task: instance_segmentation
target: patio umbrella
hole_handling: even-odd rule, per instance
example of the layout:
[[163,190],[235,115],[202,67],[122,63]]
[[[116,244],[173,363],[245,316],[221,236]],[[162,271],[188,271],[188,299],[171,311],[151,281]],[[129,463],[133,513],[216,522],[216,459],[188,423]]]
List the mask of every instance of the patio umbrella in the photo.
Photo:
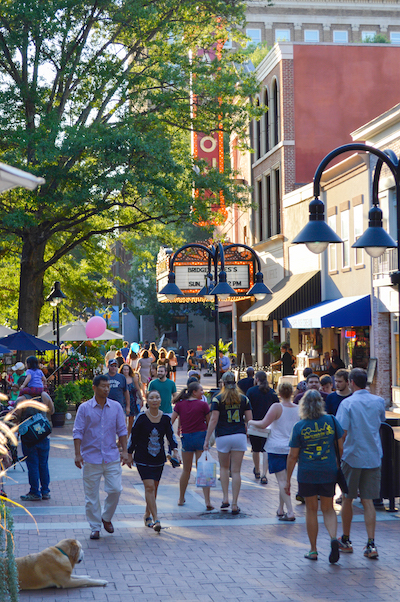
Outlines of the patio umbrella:
[[6,347],[2,345],[0,345],[0,354],[10,353],[12,351]]
[[0,325],[0,337],[4,337],[14,333],[17,332],[17,331],[10,328],[6,326],[2,325]]
[[14,350],[20,350],[39,351],[52,350],[57,349],[57,347],[48,342],[20,330],[20,331],[5,337],[0,338],[0,345],[3,345]]
[[[102,335],[93,339],[89,339],[86,334],[86,322],[80,320],[67,324],[60,328],[60,340],[67,341],[107,340],[118,339],[123,339],[122,335],[113,331],[106,329]],[[46,340],[52,340],[48,337],[54,336],[50,333],[45,335]]]
[[19,186],[32,190],[34,190],[37,186],[46,183],[43,178],[36,177],[29,173],[0,162],[0,192],[3,192]]

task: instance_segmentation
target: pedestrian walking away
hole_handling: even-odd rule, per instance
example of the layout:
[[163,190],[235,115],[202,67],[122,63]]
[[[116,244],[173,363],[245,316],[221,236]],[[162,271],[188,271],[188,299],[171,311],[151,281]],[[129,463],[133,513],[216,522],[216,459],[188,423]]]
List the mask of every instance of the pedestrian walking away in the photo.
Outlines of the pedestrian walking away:
[[[102,524],[108,533],[114,533],[112,521],[122,490],[122,472],[121,463],[129,465],[127,450],[127,436],[126,419],[120,403],[109,398],[110,386],[108,375],[97,375],[93,380],[93,386],[94,396],[89,400],[81,404],[78,409],[73,429],[73,434],[75,453],[75,464],[78,468],[83,469],[83,482],[85,497],[86,516],[91,529],[90,539],[99,539]],[[102,513],[99,492],[101,477],[104,477],[104,488],[107,495]],[[116,437],[122,450],[120,454],[116,441]]]
[[[270,408],[262,420],[251,420],[248,424],[261,428],[266,428],[270,427],[270,434],[266,443],[266,449],[268,453],[268,460],[269,472],[275,475],[278,482],[279,490],[279,505],[277,511],[277,516],[280,521],[287,522],[293,522],[295,518],[290,495],[286,495],[285,488],[287,481],[287,459],[289,452],[289,442],[293,427],[299,421],[299,411],[298,406],[292,403],[293,388],[290,383],[284,382],[278,386],[278,392],[281,403],[274,403]],[[283,507],[286,505],[286,513]]]
[[[246,394],[250,402],[253,416],[253,420],[259,421],[263,419],[272,405],[279,402],[278,397],[273,389],[269,386],[266,372],[262,371],[258,371],[255,375],[255,386],[248,389]],[[252,454],[254,466],[253,473],[256,480],[260,479],[260,483],[264,485],[268,483],[267,475],[268,469],[268,456],[265,447],[266,441],[265,437],[250,434],[249,437],[252,448]],[[262,455],[262,475],[260,472],[260,452]]]
[[[25,442],[25,437],[21,434],[21,439],[22,453],[25,458],[28,474],[30,489],[28,493],[19,497],[23,501],[38,501],[50,499],[50,476],[48,462],[50,447],[50,441],[48,435],[33,446],[30,442]],[[48,420],[54,412],[54,405],[52,400],[48,394],[44,399],[39,398],[35,399],[44,403],[48,408],[46,412],[42,412],[34,407],[21,408],[19,409],[17,404],[15,415],[20,424],[30,417],[40,413],[47,415]],[[22,401],[26,401],[23,396]]]
[[140,413],[133,425],[128,444],[129,464],[132,465],[132,456],[144,485],[146,505],[144,520],[145,526],[151,527],[157,532],[161,532],[161,524],[158,518],[156,499],[159,484],[166,459],[164,447],[164,436],[167,437],[172,453],[172,457],[179,462],[178,445],[173,432],[170,417],[160,410],[161,396],[157,390],[147,392],[147,407],[145,411]]
[[209,423],[203,449],[208,451],[211,434],[215,431],[216,443],[220,466],[220,477],[223,496],[221,510],[227,511],[230,505],[228,497],[229,481],[229,473],[231,469],[232,481],[232,515],[240,514],[240,509],[238,505],[238,498],[241,486],[241,477],[240,472],[244,454],[247,449],[246,424],[252,417],[251,405],[247,397],[241,393],[236,384],[234,372],[228,371],[222,377],[222,388],[221,393],[214,397],[211,406],[212,415]]
[[350,373],[349,380],[353,394],[342,401],[336,415],[337,419],[344,431],[344,441],[342,461],[342,469],[348,485],[348,493],[342,497],[342,516],[343,534],[339,541],[341,553],[350,553],[354,551],[350,537],[350,532],[353,513],[353,499],[357,498],[359,493],[364,510],[364,518],[368,539],[364,551],[364,556],[371,559],[378,559],[378,553],[375,541],[376,513],[373,500],[380,497],[381,461],[383,455],[380,434],[381,423],[385,421],[385,404],[384,399],[372,394],[366,390],[367,380],[367,372],[361,368],[355,368]]
[[254,368],[249,366],[246,370],[246,377],[239,380],[238,383],[238,387],[241,391],[242,393],[246,395],[248,390],[249,389],[254,386]]
[[298,461],[298,480],[299,494],[305,499],[307,532],[310,543],[310,551],[305,554],[305,558],[312,560],[318,560],[317,542],[318,528],[318,498],[319,496],[325,526],[331,538],[331,548],[329,558],[330,563],[336,563],[339,558],[339,542],[337,538],[337,518],[333,505],[338,469],[336,453],[336,438],[340,457],[343,449],[343,430],[334,416],[330,416],[325,413],[323,400],[319,392],[315,390],[308,390],[301,399],[299,406],[300,421],[294,425],[289,445],[290,449],[287,462],[287,482],[285,488],[286,495],[290,495],[290,480],[295,466]]
[[[188,386],[177,396],[172,417],[172,425],[178,417],[179,418],[181,435],[183,468],[180,480],[180,493],[178,503],[179,507],[185,504],[185,495],[191,473],[193,460],[195,454],[196,464],[203,452],[204,443],[208,424],[210,417],[210,408],[208,404],[204,399],[204,393],[203,388],[198,381],[188,384]],[[203,490],[207,511],[211,511],[215,508],[211,505],[210,496],[210,487],[203,487]]]

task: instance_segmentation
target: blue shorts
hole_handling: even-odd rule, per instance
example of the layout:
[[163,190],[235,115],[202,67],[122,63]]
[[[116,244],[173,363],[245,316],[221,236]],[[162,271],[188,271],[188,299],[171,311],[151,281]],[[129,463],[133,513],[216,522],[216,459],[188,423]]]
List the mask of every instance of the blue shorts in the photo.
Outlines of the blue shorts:
[[181,437],[182,448],[182,452],[188,452],[203,451],[204,441],[205,441],[206,431],[201,431],[197,432],[184,434]]
[[268,469],[271,474],[280,472],[286,469],[287,459],[287,454],[282,454],[268,453]]

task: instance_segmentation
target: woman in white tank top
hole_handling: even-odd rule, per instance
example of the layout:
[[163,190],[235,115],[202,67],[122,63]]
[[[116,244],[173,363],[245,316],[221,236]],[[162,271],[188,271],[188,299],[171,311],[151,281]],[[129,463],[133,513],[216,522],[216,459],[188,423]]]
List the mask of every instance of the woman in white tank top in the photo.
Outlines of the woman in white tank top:
[[[267,440],[266,447],[268,454],[268,461],[269,471],[271,474],[275,473],[278,482],[279,490],[279,504],[277,512],[277,516],[280,521],[291,522],[295,521],[295,517],[290,496],[286,494],[284,489],[286,484],[287,477],[286,466],[287,458],[289,451],[289,441],[294,424],[299,421],[298,406],[293,404],[291,401],[293,390],[291,383],[283,382],[278,386],[278,394],[280,398],[280,403],[276,403],[272,405],[263,419],[258,421],[252,420],[248,424],[260,428],[265,428],[270,427],[270,434]],[[286,512],[284,512],[284,505],[286,505]]]

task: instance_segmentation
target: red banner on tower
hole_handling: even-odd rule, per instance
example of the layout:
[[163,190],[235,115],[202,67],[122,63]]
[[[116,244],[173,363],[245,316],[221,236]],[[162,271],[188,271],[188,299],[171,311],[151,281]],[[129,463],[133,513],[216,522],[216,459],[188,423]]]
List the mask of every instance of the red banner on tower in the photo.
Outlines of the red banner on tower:
[[[219,131],[208,134],[196,132],[192,132],[192,150],[194,158],[203,160],[207,162],[210,168],[214,169],[218,169],[221,174],[224,170],[224,142],[223,138],[222,123],[218,124]],[[219,215],[214,220],[198,222],[200,226],[222,224],[227,218],[227,214],[224,197],[221,190],[218,196],[211,191],[205,191],[206,198],[215,199],[211,206],[213,211]],[[219,40],[213,48],[207,50],[203,49],[198,49],[197,54],[204,57],[204,60],[210,62],[216,58],[220,59],[220,53],[224,44],[224,40]],[[196,96],[193,94],[193,114],[196,115]],[[195,190],[195,197],[198,197],[198,190]]]

